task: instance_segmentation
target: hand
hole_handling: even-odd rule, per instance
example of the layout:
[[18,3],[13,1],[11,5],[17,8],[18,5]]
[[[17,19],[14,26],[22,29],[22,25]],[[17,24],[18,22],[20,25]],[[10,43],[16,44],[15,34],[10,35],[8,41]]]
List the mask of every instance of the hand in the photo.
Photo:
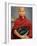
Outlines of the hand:
[[23,39],[28,39],[30,37],[27,36],[28,32],[20,37]]
[[25,34],[24,35],[20,35],[17,31],[18,30],[14,30],[14,34],[21,38],[22,39],[28,39],[30,37],[27,36],[28,32]]
[[30,38],[26,35],[24,35],[20,37],[22,38],[20,39],[26,39]]

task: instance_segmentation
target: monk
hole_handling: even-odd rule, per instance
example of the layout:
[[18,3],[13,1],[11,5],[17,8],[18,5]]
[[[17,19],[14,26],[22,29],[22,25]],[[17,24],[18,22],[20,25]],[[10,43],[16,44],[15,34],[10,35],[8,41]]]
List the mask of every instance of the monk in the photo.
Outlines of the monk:
[[[11,32],[11,39],[24,39],[32,38],[32,22],[31,21],[27,19],[26,14],[26,12],[24,7],[19,7],[18,11],[19,17],[20,18],[17,18],[14,24],[14,26]],[[17,31],[17,30],[21,25],[24,26],[26,26],[28,28],[28,32],[26,34],[22,35],[20,35]],[[12,37],[13,34],[13,38]]]

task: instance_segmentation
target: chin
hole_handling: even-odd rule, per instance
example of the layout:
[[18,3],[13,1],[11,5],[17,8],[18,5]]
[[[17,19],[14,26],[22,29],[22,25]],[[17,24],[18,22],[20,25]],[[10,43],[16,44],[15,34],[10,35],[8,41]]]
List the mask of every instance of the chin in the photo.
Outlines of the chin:
[[20,16],[23,17],[23,15]]

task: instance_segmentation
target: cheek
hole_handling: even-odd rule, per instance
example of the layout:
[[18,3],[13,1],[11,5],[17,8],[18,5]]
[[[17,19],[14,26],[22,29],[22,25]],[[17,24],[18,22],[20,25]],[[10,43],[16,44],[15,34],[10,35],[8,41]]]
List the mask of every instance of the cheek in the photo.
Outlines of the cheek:
[[21,12],[18,13],[21,14]]

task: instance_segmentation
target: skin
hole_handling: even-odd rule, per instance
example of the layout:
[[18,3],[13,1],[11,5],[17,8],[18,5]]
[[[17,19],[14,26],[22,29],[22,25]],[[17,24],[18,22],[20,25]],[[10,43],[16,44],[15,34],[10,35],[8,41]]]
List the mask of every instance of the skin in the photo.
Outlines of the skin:
[[18,15],[24,17],[25,14],[26,16],[26,12],[24,8],[23,7],[19,8],[18,14],[20,14]]
[[[27,36],[28,32],[26,34],[22,35],[21,35],[16,31],[18,30],[14,30],[14,34],[23,39],[26,39],[24,38],[28,39],[30,37]],[[21,15],[23,19],[25,14],[26,15],[25,9],[22,7],[20,8],[19,9],[18,13],[20,17]]]

